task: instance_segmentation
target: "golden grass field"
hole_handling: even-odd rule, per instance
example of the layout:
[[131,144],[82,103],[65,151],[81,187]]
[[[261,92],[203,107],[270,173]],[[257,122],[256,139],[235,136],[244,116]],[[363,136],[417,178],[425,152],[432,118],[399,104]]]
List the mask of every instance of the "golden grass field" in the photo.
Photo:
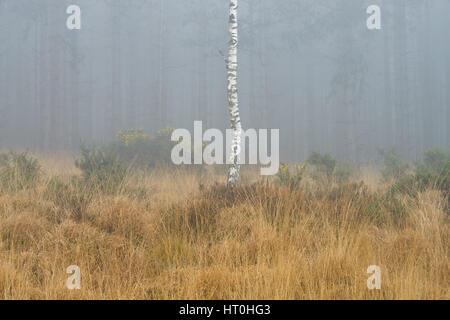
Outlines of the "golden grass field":
[[[399,196],[396,203],[407,210],[400,218],[386,205],[374,202],[374,195],[385,187],[375,169],[369,168],[360,170],[354,184],[346,186],[329,185],[319,186],[307,180],[308,187],[295,191],[264,181],[254,184],[259,178],[252,170],[244,171],[242,185],[236,190],[228,193],[223,185],[226,176],[210,170],[201,174],[187,170],[156,170],[145,173],[136,173],[127,180],[128,185],[146,190],[145,197],[124,187],[118,194],[84,193],[79,190],[54,191],[50,195],[48,186],[53,175],[65,180],[78,173],[71,156],[39,157],[46,175],[35,189],[0,193],[0,299],[449,299],[449,255],[450,233],[446,201],[439,192],[431,190],[421,193],[417,197]],[[81,290],[66,289],[66,267],[77,264],[81,270]],[[381,290],[368,290],[366,268],[371,265],[381,266]],[[378,206],[376,216],[369,217],[370,206]]]

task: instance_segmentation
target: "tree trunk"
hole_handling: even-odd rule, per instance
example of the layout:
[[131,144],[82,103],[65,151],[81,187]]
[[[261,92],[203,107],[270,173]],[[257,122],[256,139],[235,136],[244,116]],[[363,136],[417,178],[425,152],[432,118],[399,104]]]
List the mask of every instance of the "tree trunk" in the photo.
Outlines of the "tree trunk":
[[159,101],[158,105],[159,111],[159,124],[157,125],[158,129],[165,129],[167,124],[166,95],[165,80],[165,76],[164,72],[168,72],[164,70],[165,54],[164,50],[165,32],[165,13],[164,0],[160,0],[160,9],[159,38],[159,78],[158,82],[159,84],[158,93]]
[[233,137],[231,145],[231,159],[232,165],[229,171],[228,178],[228,186],[232,187],[237,185],[239,178],[240,164],[239,166],[240,154],[241,124],[239,112],[237,84],[237,57],[238,35],[238,30],[237,11],[238,5],[237,0],[230,0],[229,25],[230,38],[227,65],[227,90],[231,128],[233,132],[232,137]]

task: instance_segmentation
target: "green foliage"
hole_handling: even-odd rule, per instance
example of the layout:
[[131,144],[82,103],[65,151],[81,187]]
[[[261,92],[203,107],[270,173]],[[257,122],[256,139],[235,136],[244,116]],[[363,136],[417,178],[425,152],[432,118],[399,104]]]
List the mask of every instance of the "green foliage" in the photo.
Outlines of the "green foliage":
[[10,151],[9,153],[0,155],[0,186],[5,189],[11,191],[17,191],[31,188],[35,186],[41,175],[41,168],[37,159],[29,155],[27,151],[20,153]]
[[333,181],[340,183],[347,183],[352,173],[351,165],[346,162],[339,162],[328,153],[322,154],[318,152],[313,152],[308,158],[307,162],[312,166],[313,170],[311,173],[312,178],[320,182],[329,183]]
[[416,173],[416,179],[423,185],[443,191],[448,197],[450,190],[450,151],[446,151],[436,148],[429,150],[424,153],[424,159],[422,164],[419,164]]
[[92,147],[81,146],[81,158],[76,160],[75,163],[76,167],[81,170],[84,182],[89,184],[91,187],[98,188],[100,191],[108,193],[116,193],[124,181],[126,175],[126,171],[113,149],[92,146]]
[[[339,184],[334,186],[329,190],[322,189],[322,193],[326,196],[326,203],[331,201],[333,210],[337,210],[340,212],[344,212],[348,210],[348,205],[350,202],[352,207],[357,209],[356,211],[358,218],[367,219],[373,223],[380,225],[388,223],[393,223],[398,226],[403,224],[408,213],[408,208],[402,200],[392,195],[376,192],[371,192],[366,184],[362,181]],[[318,196],[323,197],[319,191]]]
[[415,173],[402,177],[393,183],[390,189],[390,194],[399,193],[408,194],[414,197],[418,192],[422,192],[428,189],[436,189],[442,191],[448,199],[450,196],[450,155],[448,151],[447,152],[439,149],[432,149],[425,152],[423,163],[418,164]]
[[301,166],[300,166],[296,164],[294,166],[294,172],[291,172],[288,165],[283,163],[280,164],[280,166],[279,170],[277,174],[278,179],[278,183],[281,185],[287,186],[292,190],[299,188],[301,182],[304,177],[308,163],[306,161],[306,163]]
[[405,177],[409,168],[409,164],[405,162],[397,152],[395,148],[393,147],[386,150],[384,149],[378,149],[378,152],[381,156],[383,160],[383,164],[382,173],[383,177],[386,181],[394,179],[399,179]]
[[328,179],[332,179],[331,178],[336,167],[337,162],[331,155],[327,153],[323,155],[317,152],[313,152],[310,156],[307,161],[310,164],[315,167],[318,172],[325,174]]
[[419,166],[419,169],[423,171],[428,171],[433,173],[437,175],[441,175],[445,176],[448,175],[450,168],[449,169],[450,163],[450,151],[445,151],[438,148],[434,148],[429,150],[424,153],[424,159],[423,164]]
[[335,159],[329,154],[321,154],[317,152],[313,152],[308,159],[308,163],[311,164],[312,168],[311,177],[315,180],[320,182],[330,184],[333,180],[339,183],[344,183],[348,182],[352,172],[349,164],[344,162],[339,162]]
[[158,131],[154,137],[144,133],[143,129],[133,129],[123,130],[118,133],[118,140],[109,147],[116,153],[119,159],[125,166],[146,169],[154,167],[158,165],[168,165],[172,164],[171,157],[171,149],[175,146],[176,142],[171,141],[171,136],[174,129],[168,128],[167,129]]

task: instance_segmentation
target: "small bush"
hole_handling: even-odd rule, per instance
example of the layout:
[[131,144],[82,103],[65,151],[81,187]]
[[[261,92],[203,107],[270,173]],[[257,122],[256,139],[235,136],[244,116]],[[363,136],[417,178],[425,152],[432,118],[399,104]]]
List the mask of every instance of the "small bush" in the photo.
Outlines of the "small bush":
[[417,196],[417,195],[419,191],[423,191],[426,189],[426,185],[417,180],[415,175],[410,175],[403,177],[393,182],[389,189],[388,194],[392,196],[398,193],[402,194],[406,194],[413,197]]
[[329,184],[333,181],[340,183],[347,183],[349,180],[352,173],[352,169],[349,163],[345,162],[341,162],[334,159],[331,155],[327,153],[323,154],[317,152],[313,152],[308,158],[307,162],[312,166],[313,170],[311,173],[312,178],[317,181]]
[[308,163],[306,161],[306,163],[301,166],[300,166],[296,164],[294,166],[294,172],[291,172],[288,165],[283,163],[280,164],[280,166],[279,170],[277,174],[278,179],[278,183],[281,185],[287,186],[292,190],[299,188],[301,182],[304,177]]
[[408,194],[411,196],[416,196],[418,192],[422,192],[428,189],[436,189],[442,191],[445,197],[450,198],[450,157],[449,153],[439,149],[432,149],[425,152],[423,163],[419,163],[414,174],[407,175],[402,177],[391,186],[390,191],[391,194],[397,193]]
[[419,166],[422,170],[427,170],[439,175],[448,173],[449,168],[450,164],[450,151],[445,151],[436,147],[425,152],[424,155],[423,165]]
[[114,193],[118,191],[126,176],[126,170],[120,162],[117,155],[114,150],[109,148],[91,147],[81,146],[81,158],[76,160],[74,165],[82,171],[83,180],[91,187],[99,189],[100,191],[108,193]]
[[423,163],[418,165],[415,176],[415,178],[419,184],[425,187],[436,189],[442,191],[446,197],[450,197],[450,152],[446,151],[436,148],[424,152],[424,158]]
[[143,129],[133,129],[123,130],[118,133],[118,140],[109,147],[117,154],[120,161],[127,167],[134,167],[146,169],[154,167],[158,165],[165,165],[172,164],[171,157],[171,149],[175,146],[175,142],[171,141],[171,135],[174,129],[168,128],[167,129],[158,131],[154,137],[144,133]]
[[409,168],[409,164],[404,161],[397,152],[395,148],[393,147],[386,150],[382,149],[378,149],[378,153],[381,155],[383,162],[384,168],[383,166],[382,173],[383,177],[386,181],[394,179],[399,179],[406,176],[407,172]]
[[0,155],[0,186],[5,189],[11,191],[17,191],[31,188],[35,186],[41,175],[41,168],[38,162],[38,160],[29,155],[27,151],[21,153],[17,153],[10,151],[9,153]]
[[310,164],[315,167],[318,172],[324,174],[330,181],[336,166],[337,162],[331,155],[327,153],[323,155],[317,152],[313,152],[310,156],[307,161]]

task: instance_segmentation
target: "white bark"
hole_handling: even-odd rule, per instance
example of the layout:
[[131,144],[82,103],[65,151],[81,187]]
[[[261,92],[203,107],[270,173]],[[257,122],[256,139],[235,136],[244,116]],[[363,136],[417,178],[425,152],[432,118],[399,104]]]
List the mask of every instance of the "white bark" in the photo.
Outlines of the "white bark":
[[238,25],[237,16],[238,0],[230,0],[229,21],[229,26],[230,38],[227,65],[227,86],[228,104],[231,126],[233,131],[231,147],[231,159],[232,165],[229,171],[228,178],[228,186],[236,186],[239,179],[240,164],[240,156],[241,134],[242,130],[239,112],[237,82],[237,57],[238,35]]

